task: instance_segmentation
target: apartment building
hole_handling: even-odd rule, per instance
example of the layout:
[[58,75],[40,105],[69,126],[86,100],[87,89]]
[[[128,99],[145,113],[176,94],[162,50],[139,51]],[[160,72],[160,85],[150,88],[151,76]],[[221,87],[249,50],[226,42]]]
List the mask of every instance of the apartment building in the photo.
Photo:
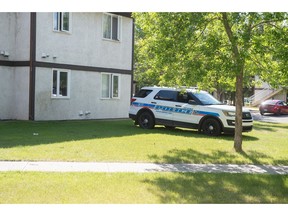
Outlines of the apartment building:
[[6,13],[0,13],[0,120],[7,119],[34,120],[56,120],[89,119],[127,118],[129,109],[133,75],[133,20],[130,13],[74,13],[64,12],[46,13],[42,12],[32,13]]

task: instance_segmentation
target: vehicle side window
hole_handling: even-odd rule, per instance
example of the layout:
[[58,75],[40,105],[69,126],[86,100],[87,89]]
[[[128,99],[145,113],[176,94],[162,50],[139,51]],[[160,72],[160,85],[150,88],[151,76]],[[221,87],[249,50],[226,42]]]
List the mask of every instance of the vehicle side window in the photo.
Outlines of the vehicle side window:
[[282,102],[278,102],[278,105],[283,106],[285,104]]
[[178,92],[178,94],[177,101],[183,103],[188,103],[189,99],[191,99],[187,93],[188,92]]
[[138,93],[136,93],[134,97],[144,98],[149,95],[152,91],[152,90],[141,89]]
[[159,100],[172,101],[176,101],[177,99],[177,91],[165,90],[161,90],[155,95],[154,99]]

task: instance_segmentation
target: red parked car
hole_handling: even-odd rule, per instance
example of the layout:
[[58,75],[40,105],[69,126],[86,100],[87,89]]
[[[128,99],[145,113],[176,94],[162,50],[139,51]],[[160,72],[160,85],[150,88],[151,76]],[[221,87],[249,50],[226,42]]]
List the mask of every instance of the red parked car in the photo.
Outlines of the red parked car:
[[263,115],[266,113],[273,113],[277,115],[286,114],[288,114],[288,107],[286,103],[282,100],[267,100],[263,102],[262,102],[259,108],[260,114]]

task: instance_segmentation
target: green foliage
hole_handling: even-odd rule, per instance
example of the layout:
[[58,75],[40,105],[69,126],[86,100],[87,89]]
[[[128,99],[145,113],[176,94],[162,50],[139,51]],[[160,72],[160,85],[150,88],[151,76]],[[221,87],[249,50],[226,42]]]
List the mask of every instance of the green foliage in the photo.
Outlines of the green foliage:
[[[133,13],[136,24],[136,40],[135,47],[136,63],[135,78],[139,83],[140,87],[144,85],[194,86],[197,85],[209,90],[216,90],[235,91],[235,74],[237,74],[239,64],[244,67],[244,86],[249,87],[254,84],[250,78],[258,74],[262,80],[267,81],[273,86],[287,86],[288,80],[287,64],[288,54],[287,13],[227,13],[227,19],[231,28],[233,35],[230,39],[227,36],[223,23],[223,19],[220,13]],[[236,60],[232,49],[233,44],[238,48],[240,58]]]

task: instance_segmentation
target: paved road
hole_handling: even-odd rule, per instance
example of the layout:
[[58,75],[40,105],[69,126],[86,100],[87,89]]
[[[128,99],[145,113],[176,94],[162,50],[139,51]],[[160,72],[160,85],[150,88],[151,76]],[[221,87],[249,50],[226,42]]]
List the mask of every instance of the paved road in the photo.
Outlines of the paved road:
[[0,172],[11,171],[30,171],[53,172],[142,172],[189,172],[194,173],[198,172],[215,173],[239,173],[272,174],[288,174],[288,166],[255,165],[247,165],[225,164],[167,164],[145,163],[116,163],[94,162],[43,162],[21,161],[0,161]]
[[274,123],[287,123],[288,125],[288,115],[283,115],[277,116],[273,114],[266,114],[263,116],[257,111],[252,111],[251,113],[253,117],[254,120],[257,121],[267,122]]

